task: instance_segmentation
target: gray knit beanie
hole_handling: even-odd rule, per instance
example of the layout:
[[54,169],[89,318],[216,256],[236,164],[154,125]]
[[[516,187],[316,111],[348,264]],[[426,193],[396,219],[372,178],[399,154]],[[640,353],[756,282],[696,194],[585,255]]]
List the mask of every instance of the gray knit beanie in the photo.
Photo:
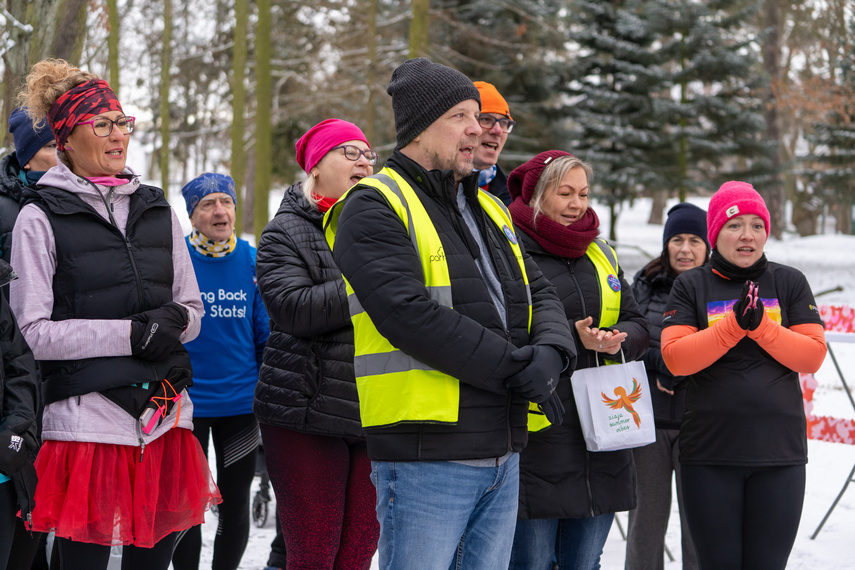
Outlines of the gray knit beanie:
[[393,71],[387,92],[391,96],[395,121],[397,149],[403,148],[452,107],[460,102],[470,99],[476,100],[480,106],[480,95],[478,90],[470,79],[462,73],[446,66],[432,62],[425,58],[416,58],[405,61]]

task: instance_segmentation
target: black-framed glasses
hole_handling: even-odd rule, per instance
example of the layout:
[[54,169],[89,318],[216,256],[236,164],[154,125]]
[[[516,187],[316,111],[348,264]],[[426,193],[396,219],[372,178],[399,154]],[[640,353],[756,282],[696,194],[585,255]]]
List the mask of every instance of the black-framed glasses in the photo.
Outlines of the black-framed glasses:
[[114,121],[105,117],[97,117],[89,121],[80,121],[76,124],[90,124],[95,135],[99,137],[108,137],[112,132],[114,124],[124,136],[133,132],[135,124],[135,117],[131,116],[123,116]]
[[375,165],[379,157],[377,153],[370,149],[364,151],[353,145],[346,145],[340,145],[332,148],[329,150],[343,149],[345,157],[352,161],[359,161],[360,156],[364,156],[371,166]]
[[498,122],[502,131],[506,133],[511,133],[516,122],[507,118],[498,118],[488,114],[479,114],[478,121],[482,129],[489,130]]

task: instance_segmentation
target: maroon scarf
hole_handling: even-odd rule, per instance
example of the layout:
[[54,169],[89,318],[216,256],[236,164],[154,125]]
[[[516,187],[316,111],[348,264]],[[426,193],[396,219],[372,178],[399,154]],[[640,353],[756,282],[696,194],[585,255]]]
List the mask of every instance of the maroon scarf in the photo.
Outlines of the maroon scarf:
[[549,253],[569,258],[578,258],[583,256],[592,242],[596,239],[599,232],[599,220],[594,210],[589,206],[581,219],[567,227],[543,215],[538,216],[535,224],[534,210],[524,202],[522,196],[517,196],[509,208],[514,223]]
[[63,151],[68,138],[74,128],[79,122],[109,111],[122,111],[122,108],[115,94],[106,81],[98,79],[93,79],[78,85],[62,94],[52,105],[48,113],[48,121],[55,136],[58,150]]

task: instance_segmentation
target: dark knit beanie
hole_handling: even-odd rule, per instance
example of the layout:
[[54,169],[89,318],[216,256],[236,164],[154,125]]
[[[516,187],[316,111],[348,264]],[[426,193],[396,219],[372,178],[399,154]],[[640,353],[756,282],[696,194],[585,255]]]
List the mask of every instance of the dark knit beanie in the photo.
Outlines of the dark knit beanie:
[[43,120],[40,129],[36,129],[28,115],[26,107],[20,107],[13,110],[9,118],[9,132],[13,135],[16,157],[19,165],[22,169],[42,147],[54,140],[54,133]]
[[692,234],[700,237],[709,245],[707,241],[707,213],[702,209],[690,203],[683,202],[677,204],[668,211],[667,218],[664,226],[663,239],[663,248],[673,236],[680,234]]
[[480,95],[478,90],[470,79],[462,73],[446,66],[432,62],[425,58],[416,58],[405,61],[393,71],[387,92],[392,98],[397,144],[395,149],[402,149],[452,107],[460,102],[470,99],[477,101],[480,109]]

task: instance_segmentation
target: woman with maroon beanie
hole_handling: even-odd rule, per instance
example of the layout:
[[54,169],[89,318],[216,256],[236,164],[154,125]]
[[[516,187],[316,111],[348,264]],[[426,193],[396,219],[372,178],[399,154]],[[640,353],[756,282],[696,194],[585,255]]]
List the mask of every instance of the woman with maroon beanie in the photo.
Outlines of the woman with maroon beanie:
[[182,344],[197,336],[202,314],[200,294],[178,220],[160,189],[142,184],[125,162],[135,118],[126,115],[108,83],[61,60],[46,60],[36,64],[27,79],[26,104],[35,123],[46,117],[56,140],[58,162],[39,181],[19,215],[13,233],[12,262],[20,278],[11,283],[10,300],[22,332],[39,362],[45,402],[42,437],[44,442],[35,464],[39,476],[31,527],[39,532],[55,531],[63,570],[107,568],[111,545],[124,544],[123,569],[167,570],[177,533],[204,521],[204,510],[220,498],[198,440],[192,434],[193,407],[185,388],[191,384],[190,360]]
[[769,234],[770,214],[762,198],[749,183],[733,181],[723,184],[710,201],[707,215],[708,241],[714,247],[709,264],[684,272],[676,279],[666,306],[661,339],[663,360],[674,375],[689,376],[685,410],[680,432],[680,462],[685,510],[701,569],[784,569],[798,530],[804,495],[807,456],[806,423],[797,373],[813,373],[822,365],[826,352],[823,328],[811,290],[801,271],[766,260],[763,250]]
[[[555,150],[541,153],[512,172],[507,183],[513,201],[509,208],[526,250],[555,288],[565,310],[566,317],[577,333],[577,370],[606,364],[605,359],[620,361],[620,351],[627,361],[642,357],[649,340],[645,319],[641,315],[612,248],[598,237],[600,220],[588,203],[591,166],[566,152]],[[511,570],[549,569],[554,558],[560,570],[588,570],[599,568],[599,560],[616,511],[623,511],[635,507],[635,467],[631,450],[592,453],[587,451],[569,379],[564,378],[556,389],[566,410],[563,424],[530,434],[529,443],[520,456],[520,491],[519,514],[510,565]]]
[[353,364],[353,334],[344,282],[322,231],[323,215],[351,186],[372,173],[377,157],[360,129],[353,123],[331,118],[312,127],[296,144],[298,165],[305,170],[308,180],[294,184],[285,193],[278,212],[261,234],[257,257],[258,286],[271,320],[271,332],[264,353],[253,409],[260,425],[268,471],[276,499],[290,569],[368,569],[377,546],[380,528],[374,511],[376,495],[370,479],[370,463],[360,419]]

